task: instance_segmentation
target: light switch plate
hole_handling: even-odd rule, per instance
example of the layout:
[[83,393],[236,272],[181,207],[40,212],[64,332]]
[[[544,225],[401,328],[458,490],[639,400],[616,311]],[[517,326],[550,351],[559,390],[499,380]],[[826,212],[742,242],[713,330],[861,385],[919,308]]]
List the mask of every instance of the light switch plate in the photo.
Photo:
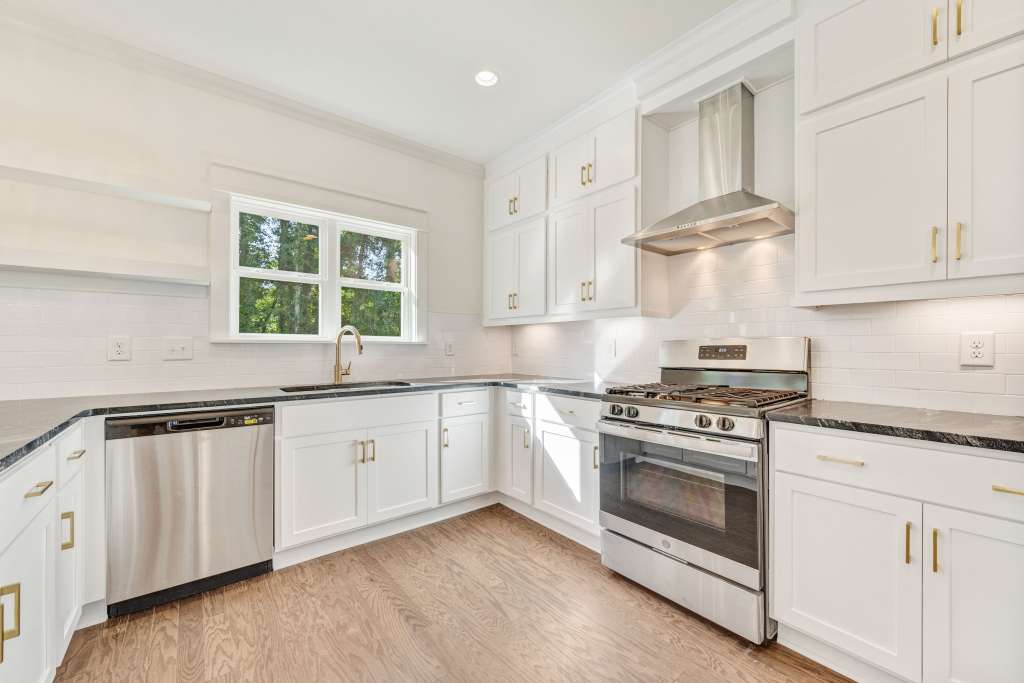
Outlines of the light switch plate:
[[107,337],[107,361],[127,361],[131,359],[132,352],[131,347],[131,340],[130,336],[124,335],[113,335]]
[[975,366],[990,367],[994,366],[995,342],[995,335],[991,332],[965,332],[961,334],[960,347],[960,366]]
[[191,360],[193,357],[193,337],[163,337],[163,359],[168,361],[175,360]]

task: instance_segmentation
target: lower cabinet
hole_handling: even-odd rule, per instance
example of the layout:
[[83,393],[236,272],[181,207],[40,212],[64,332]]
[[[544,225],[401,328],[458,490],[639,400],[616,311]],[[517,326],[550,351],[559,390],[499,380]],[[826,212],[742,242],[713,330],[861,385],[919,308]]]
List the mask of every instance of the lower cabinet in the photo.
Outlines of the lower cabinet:
[[503,453],[503,493],[529,504],[533,504],[533,479],[532,472],[534,447],[532,424],[528,418],[512,416],[507,416],[505,431],[501,436]]
[[598,435],[594,432],[569,425],[537,421],[533,477],[533,503],[535,507],[564,521],[593,531],[598,521],[599,472],[598,467]]
[[54,544],[56,549],[56,627],[57,662],[61,661],[77,627],[81,612],[84,582],[83,551],[81,542],[83,499],[82,494],[83,476],[79,473],[64,485],[57,497],[58,524],[57,538]]
[[930,682],[1024,682],[1024,528],[1024,524],[934,505],[924,504],[925,553],[924,562],[924,680]]
[[789,626],[912,681],[920,681],[922,644],[921,639],[922,570],[921,541],[922,504],[916,501],[784,473],[775,474],[775,618]]
[[490,438],[489,417],[487,413],[442,418],[441,425],[441,502],[446,503],[484,493],[490,490]]
[[367,432],[368,464],[367,522],[374,523],[432,508],[438,504],[438,457],[436,420],[396,426],[372,429]]

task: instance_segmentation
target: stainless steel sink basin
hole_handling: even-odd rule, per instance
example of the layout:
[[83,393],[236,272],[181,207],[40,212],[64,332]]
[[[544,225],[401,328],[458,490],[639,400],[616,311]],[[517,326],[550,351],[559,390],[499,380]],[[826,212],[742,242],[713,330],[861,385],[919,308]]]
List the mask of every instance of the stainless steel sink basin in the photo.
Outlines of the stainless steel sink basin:
[[281,391],[290,393],[297,392],[336,391],[353,390],[375,388],[400,387],[411,386],[411,383],[402,381],[372,381],[370,382],[355,382],[339,384],[324,384],[281,387]]

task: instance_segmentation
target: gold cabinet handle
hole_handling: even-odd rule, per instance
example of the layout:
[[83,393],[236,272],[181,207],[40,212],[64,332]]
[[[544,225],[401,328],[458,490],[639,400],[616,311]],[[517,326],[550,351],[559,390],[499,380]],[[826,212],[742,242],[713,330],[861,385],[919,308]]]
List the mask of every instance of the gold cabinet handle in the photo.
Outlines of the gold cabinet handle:
[[13,595],[14,603],[14,611],[13,624],[12,628],[4,630],[3,626],[6,622],[0,621],[0,639],[5,640],[10,640],[19,637],[21,633],[21,583],[13,583],[4,586],[0,586],[0,599],[7,595]]
[[939,31],[938,27],[939,7],[933,7],[931,16],[932,24],[932,43],[933,47],[938,46],[939,42]]
[[512,293],[508,294],[507,306],[507,310],[512,310]]
[[42,496],[54,483],[51,479],[50,481],[40,482],[34,485],[28,492],[24,494],[24,498],[28,499]]
[[3,625],[5,622],[5,610],[4,605],[0,602],[0,664],[2,664],[4,660],[4,645],[5,639],[2,633]]
[[1003,486],[994,484],[991,488],[993,492],[1009,494],[1011,495],[1024,496],[1024,489],[1020,489]]
[[69,522],[69,540],[61,543],[61,551],[75,548],[75,539],[76,535],[75,530],[75,515],[74,511],[69,511],[61,514],[60,517],[61,521],[68,520]]
[[376,449],[375,440],[372,439],[368,441],[368,445],[370,450],[370,455],[369,459],[371,463],[376,461]]
[[530,445],[529,444],[529,429],[527,429],[523,431],[524,436],[523,445],[524,449],[529,449]]
[[905,527],[905,564],[912,564],[911,549],[911,538],[912,522],[906,522]]
[[442,430],[442,447],[445,448],[449,447],[449,431],[447,427]]
[[956,13],[956,36],[962,36],[963,26],[962,20],[963,18],[963,0],[957,0]]
[[518,215],[519,211],[519,198],[520,197],[516,196],[513,199],[513,211],[515,215]]
[[932,569],[933,573],[938,573],[939,569],[938,552],[938,539],[939,531],[937,528],[933,528],[932,533]]
[[962,257],[962,239],[963,225],[960,221],[956,225],[955,255],[955,258],[958,262]]
[[510,197],[507,202],[507,215],[511,216],[512,214],[512,205],[513,201]]
[[593,469],[599,469],[599,458],[598,456],[599,452],[599,448],[596,444],[593,448]]
[[593,293],[593,281],[588,281],[587,286],[588,299],[589,301],[593,301],[594,300]]
[[84,456],[86,449],[80,449],[71,452],[66,459],[69,461],[77,460]]
[[938,234],[939,230],[937,226],[933,226],[931,230],[931,262],[936,264],[939,260],[938,249]]
[[513,310],[517,310],[519,309],[518,298],[518,293],[514,292],[512,296],[513,296]]
[[856,467],[865,467],[865,462],[860,460],[848,459],[825,455],[817,455],[817,461],[848,465]]
[[593,172],[593,164],[588,162],[587,167],[587,184],[593,184],[592,170]]
[[366,442],[364,441],[359,441],[358,444],[359,444],[360,452],[359,463],[363,464],[367,463],[367,459]]
[[580,180],[581,186],[586,186],[586,165],[581,165],[580,170]]
[[580,298],[581,302],[587,301],[586,286],[586,281],[582,281],[581,283]]

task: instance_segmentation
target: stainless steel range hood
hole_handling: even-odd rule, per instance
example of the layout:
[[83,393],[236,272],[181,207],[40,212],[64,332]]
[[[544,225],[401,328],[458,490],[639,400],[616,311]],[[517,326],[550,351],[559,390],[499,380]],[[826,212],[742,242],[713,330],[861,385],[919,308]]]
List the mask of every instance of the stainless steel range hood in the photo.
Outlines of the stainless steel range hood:
[[794,213],[776,201],[757,195],[750,191],[754,184],[754,108],[753,95],[741,82],[699,103],[699,189],[703,200],[648,227],[623,239],[624,244],[663,254],[675,254],[759,239],[793,232]]

